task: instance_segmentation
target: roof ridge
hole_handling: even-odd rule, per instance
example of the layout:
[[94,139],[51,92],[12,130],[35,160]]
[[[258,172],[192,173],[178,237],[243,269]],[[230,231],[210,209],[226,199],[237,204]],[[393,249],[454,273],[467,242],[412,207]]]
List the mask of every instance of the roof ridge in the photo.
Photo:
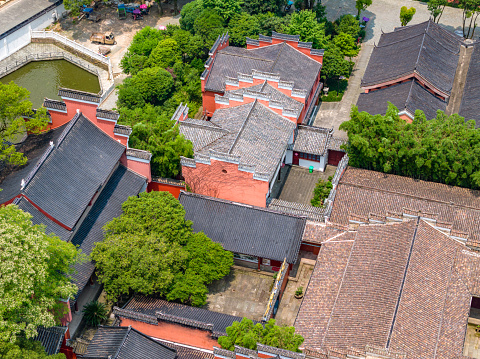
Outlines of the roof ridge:
[[438,44],[443,48],[449,52],[453,54],[457,54],[461,51],[456,52],[452,51],[446,47],[439,41],[436,39],[431,35],[427,32],[426,31],[425,35],[432,39],[434,41]]
[[430,22],[428,22],[427,27],[424,32],[423,35],[422,43],[421,43],[419,51],[416,62],[415,63],[414,69],[413,71],[415,72],[417,68],[418,64],[420,60],[420,55],[422,54],[423,50],[423,46],[425,41],[426,35],[427,35],[430,24]]
[[272,72],[280,56],[283,51],[283,50],[287,44],[285,40],[282,44],[280,49],[273,63],[271,69],[270,67],[270,72]]
[[222,49],[223,50],[219,51],[220,54],[233,56],[247,58],[255,60],[259,60],[263,61],[272,62],[273,60],[263,58],[259,57],[248,56],[241,54],[236,54],[222,51],[224,50]]
[[116,359],[118,356],[120,351],[125,344],[127,338],[132,328],[131,326],[128,326],[128,328],[123,338],[123,339],[116,352],[111,358],[112,359]]
[[257,103],[257,99],[255,99],[244,121],[240,129],[237,134],[233,143],[227,152],[228,154],[232,154],[233,149],[237,143],[237,142],[245,127],[256,104]]
[[386,47],[400,43],[405,41],[410,40],[416,37],[423,36],[425,36],[425,32],[424,32],[399,40],[383,45],[378,45],[374,46],[377,48],[381,48]]
[[163,347],[172,351],[176,353],[176,350],[167,346],[163,343],[160,341],[155,340],[151,337],[147,335],[146,335],[133,327],[130,326],[128,327],[131,327],[131,331],[136,333],[149,340],[157,344],[159,344]]

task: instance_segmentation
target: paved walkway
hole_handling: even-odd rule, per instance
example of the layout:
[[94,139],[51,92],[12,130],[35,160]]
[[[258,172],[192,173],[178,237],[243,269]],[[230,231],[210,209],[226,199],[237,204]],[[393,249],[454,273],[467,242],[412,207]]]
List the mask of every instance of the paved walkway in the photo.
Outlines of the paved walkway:
[[341,138],[347,139],[347,134],[339,129],[340,124],[350,119],[350,113],[352,106],[356,105],[359,96],[362,91],[360,87],[361,86],[361,82],[373,50],[373,46],[363,44],[350,78],[347,89],[341,101],[339,102],[322,102],[319,109],[313,125],[315,126],[329,128],[334,127],[334,136]]
[[[428,20],[430,17],[426,2],[422,2],[410,0],[373,0],[372,4],[366,11],[362,12],[362,17],[368,17],[370,20],[367,27],[366,40],[366,44],[372,45],[378,42],[382,32],[389,32],[394,30],[394,28],[400,26],[399,14],[401,6],[413,7],[416,9],[416,13],[409,25],[419,23]],[[357,11],[355,8],[355,1],[351,0],[323,0],[321,4],[326,5],[327,17],[331,22],[344,14],[349,14],[356,15]],[[446,7],[439,23],[452,32],[462,28],[462,10],[457,8]]]

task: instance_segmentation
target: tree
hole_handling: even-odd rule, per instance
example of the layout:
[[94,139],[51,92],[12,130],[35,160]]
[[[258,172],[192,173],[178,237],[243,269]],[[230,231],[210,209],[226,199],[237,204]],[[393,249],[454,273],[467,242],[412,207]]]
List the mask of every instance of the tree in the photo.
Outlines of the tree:
[[246,37],[252,37],[258,35],[260,31],[260,24],[257,18],[247,13],[244,13],[235,15],[230,21],[229,26],[230,44],[236,46],[244,47],[246,44]]
[[217,11],[210,9],[205,9],[197,18],[194,23],[194,30],[195,34],[201,37],[205,43],[206,47],[211,47],[218,37],[220,35],[225,31],[223,18],[219,15]]
[[[48,124],[48,119],[45,108],[40,108],[34,113],[32,110],[32,104],[29,100],[30,91],[17,85],[12,81],[7,84],[0,83],[0,163],[4,162],[11,165],[25,165],[28,159],[21,153],[17,151],[14,145],[8,142],[15,142],[18,136],[24,133],[26,130],[32,133],[37,134],[44,130]],[[26,116],[31,118],[27,121],[23,118]]]
[[204,43],[202,39],[199,35],[193,35],[188,31],[180,29],[173,33],[173,39],[177,42],[179,50],[182,55],[182,60],[185,62],[189,62],[196,58],[203,58],[205,54],[205,48]]
[[137,75],[126,79],[122,84],[118,86],[118,101],[117,105],[120,107],[126,107],[131,109],[143,106],[148,103],[156,105],[161,105],[170,95],[172,93],[174,84],[172,75],[165,69],[158,67],[142,69]]
[[360,19],[361,12],[365,10],[372,4],[372,0],[356,0],[355,7],[357,10],[357,19]]
[[84,313],[84,318],[88,326],[97,327],[103,322],[107,319],[107,310],[104,303],[101,303],[95,300],[86,304],[83,308],[82,313]]
[[180,20],[180,25],[182,29],[189,31],[194,31],[194,23],[198,16],[201,14],[204,9],[203,0],[195,0],[185,4],[182,8],[180,13],[181,15]]
[[138,197],[130,197],[122,206],[123,214],[105,225],[105,236],[103,242],[97,242],[91,256],[96,263],[97,273],[110,299],[116,299],[125,294],[141,293],[147,295],[159,295],[170,301],[176,300],[196,306],[205,305],[208,291],[206,285],[227,275],[233,263],[233,254],[224,250],[221,245],[213,242],[202,232],[193,233],[192,222],[185,220],[185,211],[180,203],[168,192],[153,191],[149,193],[144,192]]
[[61,241],[57,236],[45,234],[45,226],[32,225],[31,215],[22,211],[15,205],[0,206],[0,341],[13,343],[21,333],[27,338],[33,338],[37,333],[35,329],[39,326],[49,327],[56,324],[56,314],[62,314],[63,305],[59,299],[72,297],[77,293],[77,288],[70,280],[68,276],[71,272],[72,265],[78,262],[78,252],[73,244]]
[[348,14],[341,17],[338,25],[336,29],[338,33],[343,33],[348,34],[354,38],[356,40],[359,33],[360,29],[359,21],[352,15]]
[[178,126],[165,115],[161,114],[158,109],[150,105],[132,110],[124,108],[120,109],[121,118],[120,122],[133,126],[133,130],[129,140],[129,145],[135,148],[150,151],[152,154],[151,166],[153,175],[162,177],[171,178],[175,177],[180,171],[180,156],[189,157],[193,157],[193,147],[190,141],[186,140],[179,132]]
[[315,207],[323,207],[325,199],[327,199],[329,195],[331,190],[333,187],[331,182],[332,178],[330,175],[327,182],[321,179],[319,179],[314,189],[314,195],[312,199],[311,200],[311,205]]
[[296,35],[300,35],[300,40],[306,42],[313,42],[313,47],[318,49],[323,48],[327,45],[327,39],[325,35],[325,27],[323,23],[318,23],[316,19],[316,14],[309,10],[302,10],[302,11],[294,13],[291,17],[290,23],[286,31],[289,34]]
[[448,116],[441,111],[437,111],[437,118],[427,121],[422,111],[416,110],[414,121],[410,124],[399,117],[397,108],[390,103],[385,116],[377,115],[373,116],[365,112],[358,112],[358,108],[352,108],[351,119],[341,124],[340,129],[348,132],[349,144],[346,148],[350,158],[349,164],[353,166],[425,180],[437,182],[474,189],[480,188],[480,132],[475,127],[475,122],[471,120],[466,122],[462,117],[456,114]]
[[343,33],[341,33],[334,37],[333,42],[335,47],[339,48],[344,56],[346,56],[350,58],[354,57],[358,55],[359,51],[358,47],[356,45],[355,41],[352,36],[349,35],[342,32]]
[[62,353],[51,355],[47,355],[45,349],[39,341],[28,340],[23,336],[19,336],[14,343],[8,342],[4,342],[0,341],[0,358],[11,359],[26,359],[24,358],[33,359],[66,359],[66,355]]
[[151,53],[158,45],[159,41],[163,39],[164,35],[160,30],[146,26],[135,35],[129,47],[127,52],[122,59],[120,65],[125,73],[134,75],[146,67],[146,63]]
[[406,6],[402,6],[400,12],[400,16],[401,26],[405,26],[411,21],[413,17],[416,12],[416,9],[412,7],[409,10]]
[[459,6],[462,10],[462,25],[464,38],[469,39],[473,38],[477,24],[476,23],[478,17],[480,13],[480,0],[459,0],[458,2]]
[[204,8],[207,9],[211,9],[215,10],[218,14],[222,16],[224,20],[228,23],[228,22],[234,15],[242,12],[243,0],[203,0]]
[[160,41],[154,50],[152,51],[147,63],[152,67],[158,67],[163,68],[172,67],[175,63],[181,59],[181,53],[179,47],[177,43],[174,39],[170,38],[165,39]]
[[342,76],[348,77],[350,73],[350,61],[346,60],[342,51],[340,48],[334,45],[330,45],[327,49],[324,54],[322,68],[322,78],[338,78]]
[[269,12],[270,13],[260,14],[256,15],[256,17],[259,21],[260,29],[259,33],[260,33],[266,36],[271,36],[273,31],[282,33],[286,31],[285,29],[289,26],[291,18],[290,15],[288,15],[281,17],[276,16]]
[[244,0],[243,8],[247,13],[251,15],[264,14],[269,12],[278,14],[282,11],[284,6],[285,2],[284,0]]
[[427,6],[428,10],[429,10],[434,22],[439,23],[439,21],[443,13],[445,7],[448,3],[448,0],[430,0],[427,4]]
[[90,4],[90,0],[64,0],[63,3],[66,10],[70,10],[73,16],[74,15],[78,15],[80,12],[80,8],[84,5],[88,5]]
[[252,320],[243,317],[242,322],[234,321],[231,326],[226,328],[227,336],[223,336],[219,337],[218,342],[223,349],[234,351],[235,345],[254,350],[257,350],[257,343],[275,347],[295,352],[300,352],[299,347],[304,341],[303,337],[295,333],[295,327],[279,326],[275,325],[275,319],[270,319],[264,326],[260,323],[254,324]]

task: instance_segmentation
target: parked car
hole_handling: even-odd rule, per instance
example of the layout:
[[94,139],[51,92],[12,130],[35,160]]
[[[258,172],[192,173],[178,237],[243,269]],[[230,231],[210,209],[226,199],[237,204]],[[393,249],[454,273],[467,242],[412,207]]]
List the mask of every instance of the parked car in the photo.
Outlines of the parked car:
[[111,45],[115,45],[116,43],[115,38],[112,32],[106,32],[105,34],[101,33],[94,33],[90,36],[90,40],[92,43],[94,42],[102,44]]

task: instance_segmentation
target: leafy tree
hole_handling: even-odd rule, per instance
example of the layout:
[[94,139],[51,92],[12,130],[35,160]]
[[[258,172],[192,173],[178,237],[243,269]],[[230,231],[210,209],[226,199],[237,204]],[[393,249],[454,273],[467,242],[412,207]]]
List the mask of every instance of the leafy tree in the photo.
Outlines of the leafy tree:
[[184,62],[191,61],[196,58],[200,58],[204,57],[205,53],[205,48],[204,43],[202,39],[199,35],[193,35],[188,31],[180,29],[173,33],[173,39],[177,42],[179,50],[182,55],[182,59]]
[[152,52],[149,58],[147,63],[152,67],[158,67],[163,68],[172,67],[176,61],[180,60],[181,54],[179,47],[177,43],[174,39],[170,38],[165,39],[160,41],[157,46]]
[[322,5],[320,1],[318,1],[314,6],[312,9],[316,14],[316,18],[318,22],[323,22],[323,23],[327,22],[326,11],[326,6]]
[[231,45],[244,47],[246,44],[246,37],[250,37],[258,35],[260,31],[260,24],[257,18],[247,13],[244,13],[233,16],[229,23],[229,27],[230,43]]
[[327,199],[333,186],[331,182],[332,178],[330,175],[327,182],[321,179],[319,179],[314,189],[314,195],[312,199],[311,200],[311,205],[315,207],[323,207],[325,199]]
[[348,34],[354,38],[355,39],[357,39],[357,37],[360,31],[360,27],[359,22],[353,15],[348,14],[341,17],[339,23],[337,27],[337,33],[343,33]]
[[180,25],[182,29],[189,31],[194,31],[194,23],[197,18],[202,12],[204,8],[203,0],[195,0],[185,4],[182,8],[180,13],[181,15],[180,20]]
[[236,345],[250,349],[255,350],[258,343],[283,349],[295,352],[300,352],[299,347],[304,341],[303,337],[295,333],[295,327],[279,326],[275,325],[275,319],[270,319],[264,326],[260,323],[254,324],[252,320],[243,317],[241,322],[234,321],[231,326],[226,328],[227,336],[223,336],[219,337],[218,342],[223,349],[234,351],[235,344]]
[[448,0],[431,0],[427,3],[427,7],[430,12],[430,13],[433,18],[434,22],[438,23],[443,13],[445,7],[448,3]]
[[159,113],[158,109],[150,105],[132,110],[124,108],[120,109],[121,117],[120,121],[127,123],[133,127],[132,133],[129,139],[129,145],[135,148],[150,151],[152,154],[151,166],[153,175],[162,177],[171,178],[175,177],[180,171],[180,156],[189,157],[193,157],[193,147],[190,141],[186,140],[179,132],[178,126],[165,115]]
[[279,13],[282,11],[285,4],[285,0],[244,0],[243,8],[248,14],[253,15],[260,14],[264,14],[268,12],[275,13]]
[[334,37],[333,42],[335,47],[339,48],[344,56],[346,56],[350,58],[354,57],[358,55],[359,51],[358,47],[356,45],[354,38],[348,34],[341,32],[341,33]]
[[136,75],[130,78],[127,78],[118,88],[118,103],[119,107],[126,107],[132,109],[138,107],[142,107],[148,103],[156,105],[161,105],[169,96],[172,92],[174,82],[171,74],[167,71],[159,67],[152,68],[147,68],[141,71]]
[[[316,0],[295,0],[294,3],[295,9],[300,10],[311,10],[314,8]],[[320,3],[322,2],[320,1],[319,1]]]
[[325,34],[325,27],[323,23],[318,23],[316,19],[316,14],[309,10],[304,10],[294,13],[291,17],[290,25],[286,29],[287,34],[300,35],[300,41],[313,42],[313,47],[318,49],[323,48],[327,45],[327,40]]
[[260,33],[267,36],[271,36],[273,31],[282,33],[286,31],[284,30],[289,26],[291,18],[290,15],[284,16],[282,17],[276,16],[272,13],[268,12],[269,13],[260,14],[256,15],[259,22],[260,28],[259,34]]
[[104,303],[101,303],[95,300],[88,303],[83,307],[82,313],[84,313],[84,318],[88,326],[97,327],[103,322],[107,319],[107,310]]
[[401,26],[405,26],[411,21],[413,17],[416,12],[416,9],[412,7],[409,10],[406,6],[402,6],[400,12],[400,16]]
[[202,232],[194,233],[192,229],[192,222],[185,220],[185,212],[181,204],[168,192],[153,191],[141,193],[139,197],[130,197],[122,206],[123,214],[105,225],[105,236],[103,242],[97,242],[91,256],[95,260],[98,274],[110,299],[116,299],[125,294],[139,293],[147,295],[160,295],[170,301],[176,300],[196,306],[205,305],[208,290],[206,285],[227,275],[233,262],[233,254],[224,250],[221,245],[213,242]]
[[39,326],[49,327],[55,325],[56,314],[62,314],[63,305],[58,300],[73,296],[77,291],[76,287],[67,276],[71,271],[72,266],[79,259],[77,249],[70,243],[64,242],[55,236],[45,234],[45,226],[32,225],[30,214],[24,212],[14,205],[0,207],[0,327],[0,341],[15,343],[18,335],[23,334],[28,338],[33,338],[37,333],[35,329]]
[[28,340],[23,336],[19,335],[14,343],[8,342],[4,342],[0,341],[0,358],[11,359],[66,359],[65,354],[61,353],[53,355],[46,355],[45,349],[39,341]]
[[339,47],[333,45],[328,47],[324,54],[322,68],[322,78],[338,78],[341,76],[349,77],[351,65],[349,61],[345,59],[344,55],[342,51]]
[[80,8],[84,5],[89,5],[91,1],[87,0],[64,0],[63,3],[66,10],[71,10],[72,15],[78,15],[80,12]]
[[224,21],[217,11],[210,9],[205,9],[197,18],[194,23],[194,30],[195,34],[201,37],[205,43],[206,47],[211,47],[218,37],[220,35],[225,31],[224,26]]
[[[34,114],[32,110],[32,104],[29,100],[30,91],[17,85],[12,81],[7,84],[0,83],[0,163],[4,162],[13,165],[25,165],[28,159],[21,153],[16,151],[16,147],[8,142],[15,142],[18,136],[24,133],[25,130],[37,134],[44,130],[48,124],[48,119],[45,108],[40,108]],[[28,116],[32,118],[25,122],[24,116]]]
[[477,24],[476,23],[478,17],[480,13],[480,0],[458,0],[459,7],[463,10],[462,13],[462,22],[463,34],[466,39],[470,39],[473,38]]
[[120,65],[125,73],[134,75],[146,67],[146,63],[151,53],[158,45],[159,41],[163,39],[164,35],[160,30],[146,26],[136,34],[135,34],[127,52],[122,59]]
[[437,118],[427,121],[422,111],[416,111],[414,121],[410,124],[399,117],[397,108],[390,103],[385,116],[377,115],[373,116],[365,112],[358,112],[357,108],[352,109],[350,120],[341,124],[340,129],[348,132],[349,144],[346,149],[350,158],[349,164],[355,167],[360,167],[419,179],[475,189],[480,188],[480,131],[476,129],[474,120],[465,122],[463,118],[456,114],[448,116],[441,111],[437,111]]
[[204,8],[211,9],[215,10],[218,14],[222,16],[227,23],[233,16],[242,12],[243,0],[203,0]]
[[367,9],[372,3],[372,0],[356,0],[355,7],[357,10],[357,18],[360,19],[361,11],[363,11]]

